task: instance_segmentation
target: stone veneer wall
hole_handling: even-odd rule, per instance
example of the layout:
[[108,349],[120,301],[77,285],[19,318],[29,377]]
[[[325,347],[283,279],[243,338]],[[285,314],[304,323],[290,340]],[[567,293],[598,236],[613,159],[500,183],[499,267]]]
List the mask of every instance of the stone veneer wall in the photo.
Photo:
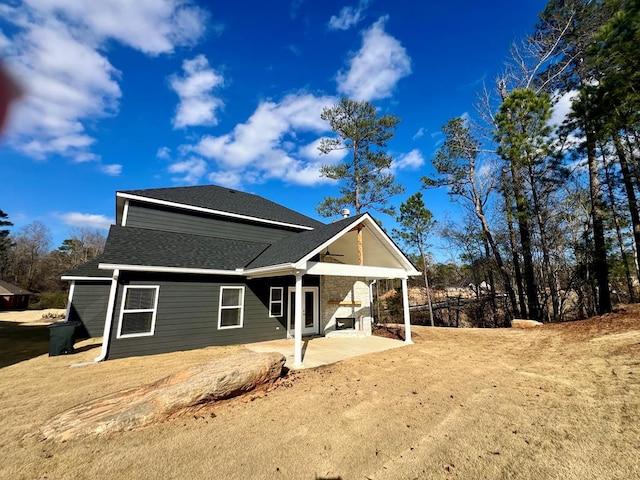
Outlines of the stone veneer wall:
[[[326,334],[336,330],[336,318],[348,318],[352,317],[356,319],[356,329],[359,329],[369,335],[371,334],[371,326],[372,320],[371,316],[369,292],[369,284],[364,278],[323,276],[321,279],[321,289],[320,307],[321,313],[321,333]],[[361,306],[355,306],[333,305],[328,303],[332,301],[354,302],[359,301]]]

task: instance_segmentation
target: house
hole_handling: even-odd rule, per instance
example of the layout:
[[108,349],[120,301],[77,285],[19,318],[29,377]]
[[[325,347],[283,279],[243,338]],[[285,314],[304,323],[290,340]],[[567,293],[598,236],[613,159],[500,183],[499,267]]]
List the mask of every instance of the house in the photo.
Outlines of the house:
[[2,280],[0,280],[0,311],[15,310],[25,310],[28,306],[31,292]]
[[[116,192],[116,225],[111,225],[103,255],[61,277],[70,282],[67,320],[81,320],[90,336],[103,336],[102,351],[95,361],[222,345],[294,338],[295,351],[294,364],[301,365],[302,335],[371,335],[370,289],[372,282],[381,278],[401,278],[405,292],[407,277],[420,273],[368,213],[325,224],[259,196],[223,187],[209,185],[124,191]],[[410,339],[408,302],[405,293],[404,312],[408,343]]]

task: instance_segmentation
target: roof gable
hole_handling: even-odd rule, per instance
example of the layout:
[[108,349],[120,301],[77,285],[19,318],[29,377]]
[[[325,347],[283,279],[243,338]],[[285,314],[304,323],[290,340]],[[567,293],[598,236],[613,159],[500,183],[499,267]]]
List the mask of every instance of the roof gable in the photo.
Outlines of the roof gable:
[[309,229],[324,225],[323,223],[260,196],[214,185],[195,186],[132,190],[117,192],[117,196],[125,198],[135,198],[139,200],[173,206],[179,208],[192,209],[260,222],[267,222],[300,229]]
[[357,265],[356,229],[364,229],[364,253],[365,265],[388,268],[399,268],[416,275],[416,268],[368,213],[364,213],[354,217],[349,217],[307,232],[302,232],[273,244],[251,263],[247,266],[247,270],[256,269],[268,269],[275,266],[286,264],[301,264],[311,261],[313,257],[337,246],[344,255],[345,265]]
[[323,225],[313,230],[299,233],[273,244],[251,263],[247,268],[259,268],[287,263],[295,263],[307,256],[313,251],[331,239],[345,228],[353,224],[360,216],[347,218],[327,225]]

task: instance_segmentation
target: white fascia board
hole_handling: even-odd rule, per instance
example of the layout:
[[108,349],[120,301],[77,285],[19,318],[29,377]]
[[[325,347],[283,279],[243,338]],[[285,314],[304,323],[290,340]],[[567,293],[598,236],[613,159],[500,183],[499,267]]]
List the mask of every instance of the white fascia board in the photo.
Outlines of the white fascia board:
[[293,224],[244,215],[211,209],[185,204],[150,198],[121,192],[116,192],[117,197],[148,203],[172,207],[175,208],[200,212],[205,213],[252,221],[262,223],[304,230],[311,230],[315,229],[312,227]]
[[100,277],[78,276],[68,276],[64,275],[59,278],[64,281],[103,281],[107,282],[111,281],[111,277]]
[[244,269],[230,270],[223,270],[199,268],[170,267],[164,266],[129,265],[123,264],[116,264],[100,263],[97,268],[102,269],[111,270],[118,269],[121,271],[156,272],[165,273],[177,273],[196,274],[217,275],[240,276],[244,276]]
[[363,266],[327,263],[321,262],[309,262],[306,273],[314,275],[331,276],[360,277],[365,277],[371,279],[383,279],[394,278],[407,279],[408,273],[404,269],[398,268]]
[[271,277],[285,275],[291,275],[302,269],[295,267],[297,266],[291,263],[286,264],[282,264],[265,267],[244,270],[244,275],[248,278],[258,278]]

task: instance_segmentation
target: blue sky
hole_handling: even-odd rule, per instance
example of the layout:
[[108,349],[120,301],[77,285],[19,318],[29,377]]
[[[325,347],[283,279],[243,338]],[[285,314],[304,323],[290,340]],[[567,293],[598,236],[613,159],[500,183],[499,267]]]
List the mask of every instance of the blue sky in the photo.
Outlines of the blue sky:
[[[30,0],[19,2],[9,1],[0,5],[0,55],[27,92],[11,111],[8,127],[0,143],[0,206],[15,224],[14,231],[37,219],[50,228],[56,248],[74,227],[106,228],[114,221],[115,191],[211,183],[256,193],[318,219],[314,208],[325,196],[337,194],[337,186],[317,175],[321,164],[341,160],[335,156],[320,156],[316,147],[319,139],[332,133],[320,118],[321,107],[333,105],[341,96],[372,101],[382,113],[393,113],[402,119],[387,149],[395,158],[393,169],[407,192],[393,201],[397,205],[420,188],[419,177],[432,171],[428,163],[442,139],[440,128],[450,118],[471,112],[483,80],[489,85],[502,68],[511,44],[530,32],[545,1],[347,1],[230,1]],[[444,191],[427,191],[422,195],[438,222],[456,216],[457,206],[450,203]],[[389,229],[394,225],[389,217],[374,213]]]

